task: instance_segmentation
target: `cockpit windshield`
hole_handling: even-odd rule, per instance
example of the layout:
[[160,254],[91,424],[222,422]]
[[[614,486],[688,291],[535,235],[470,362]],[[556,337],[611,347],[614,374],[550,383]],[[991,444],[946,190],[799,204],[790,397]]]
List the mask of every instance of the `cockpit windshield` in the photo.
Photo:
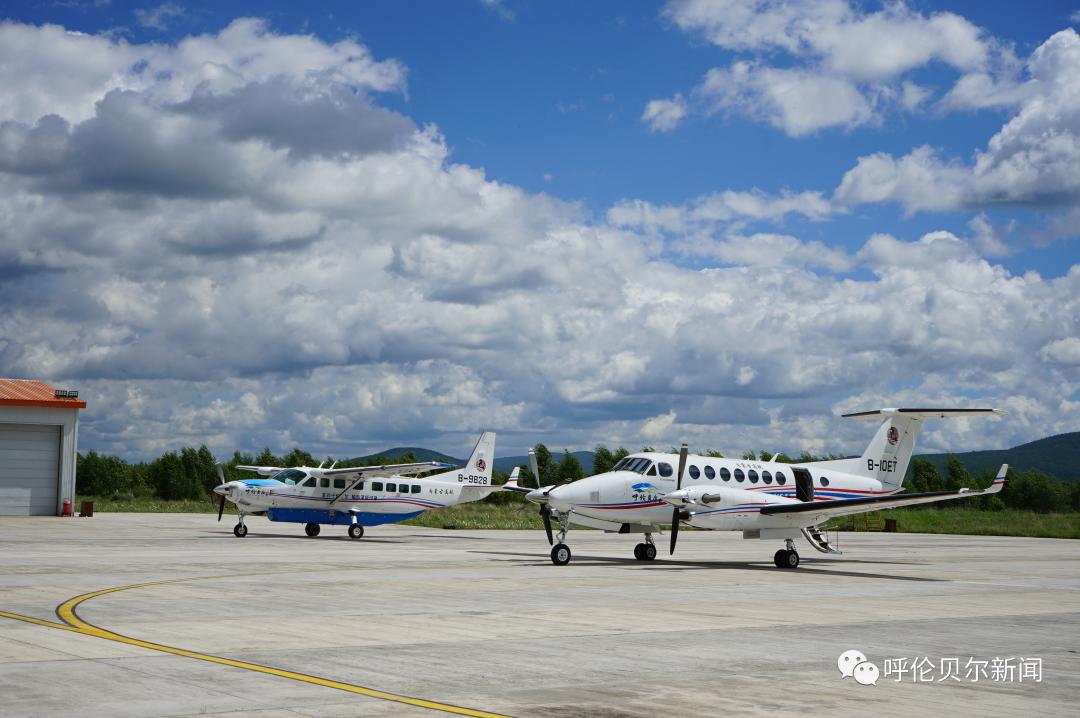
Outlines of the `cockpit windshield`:
[[653,463],[646,458],[634,457],[626,457],[619,462],[610,470],[615,471],[632,471],[643,475]]
[[272,478],[287,485],[294,485],[305,478],[307,474],[303,471],[298,469],[284,469],[273,476]]

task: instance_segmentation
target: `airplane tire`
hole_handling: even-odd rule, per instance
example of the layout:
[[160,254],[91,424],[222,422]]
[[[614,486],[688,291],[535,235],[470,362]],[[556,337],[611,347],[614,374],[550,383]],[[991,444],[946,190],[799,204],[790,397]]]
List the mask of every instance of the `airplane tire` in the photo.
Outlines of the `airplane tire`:
[[351,524],[348,531],[350,538],[357,539],[362,538],[364,534],[364,529],[362,525],[358,524]]
[[235,537],[242,538],[247,535],[248,531],[246,526],[238,523],[238,524],[234,526],[233,532]]
[[313,523],[307,523],[305,526],[305,533],[310,537],[314,537],[318,536],[320,532],[320,528],[319,524]]
[[641,561],[645,560],[643,553],[643,548],[646,544],[640,543],[634,546],[634,555],[635,559]]
[[645,543],[647,544],[641,544],[643,548],[641,552],[642,556],[641,559],[647,561],[653,561],[656,557],[657,551],[655,545]]
[[793,569],[798,567],[800,560],[799,554],[795,551],[787,551],[786,562],[785,568]]
[[774,565],[778,568],[784,568],[787,551],[786,549],[779,549],[774,555]]
[[569,547],[563,543],[559,543],[552,548],[551,553],[551,559],[554,564],[559,566],[569,564],[571,557],[571,551]]

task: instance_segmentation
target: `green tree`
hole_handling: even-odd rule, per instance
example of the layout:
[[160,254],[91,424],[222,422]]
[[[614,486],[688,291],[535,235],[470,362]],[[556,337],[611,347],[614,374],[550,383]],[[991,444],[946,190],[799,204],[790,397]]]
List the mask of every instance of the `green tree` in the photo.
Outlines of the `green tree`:
[[186,499],[197,499],[202,498],[202,490],[196,480],[185,471],[185,465],[180,456],[171,450],[149,464],[147,473],[149,481],[154,490],[155,495],[165,500]]
[[282,457],[279,466],[286,467],[300,467],[302,466],[313,467],[319,464],[310,453],[295,447]]
[[912,493],[919,493],[939,491],[945,488],[936,466],[931,460],[921,457],[916,457],[911,460],[912,477],[909,488]]
[[749,450],[742,454],[741,458],[745,460],[757,460],[757,455],[753,450]]
[[758,455],[761,461],[771,461],[773,454],[769,452],[764,450],[759,450]]
[[132,475],[129,465],[121,458],[109,455],[101,455],[90,449],[85,456],[78,454],[76,458],[76,481],[79,494],[90,496],[111,496],[123,493],[134,493]]
[[1041,513],[1048,513],[1068,510],[1070,506],[1069,490],[1063,483],[1040,471],[1032,469],[1010,477],[1001,495],[1003,502],[1010,508],[1025,510]]
[[592,465],[592,475],[602,474],[608,472],[617,463],[613,452],[607,447],[603,445],[597,445],[594,450],[594,457]]
[[573,481],[578,480],[584,477],[584,473],[583,468],[577,458],[568,451],[564,449],[564,454],[557,467],[557,472],[558,476],[561,481]]
[[712,449],[710,449],[705,452],[705,456],[713,458],[723,458],[723,454],[719,451]]
[[284,463],[282,459],[273,454],[268,447],[265,448],[255,457],[253,465],[262,466],[269,466],[284,467]]
[[946,463],[946,471],[945,486],[946,490],[957,490],[961,488],[975,488],[975,483],[974,479],[961,460],[953,454],[948,453]]
[[558,483],[558,474],[557,467],[548,448],[543,443],[538,443],[534,448],[539,474],[539,486],[545,486]]
[[774,462],[791,464],[795,461],[785,453],[781,452],[773,455],[772,459]]

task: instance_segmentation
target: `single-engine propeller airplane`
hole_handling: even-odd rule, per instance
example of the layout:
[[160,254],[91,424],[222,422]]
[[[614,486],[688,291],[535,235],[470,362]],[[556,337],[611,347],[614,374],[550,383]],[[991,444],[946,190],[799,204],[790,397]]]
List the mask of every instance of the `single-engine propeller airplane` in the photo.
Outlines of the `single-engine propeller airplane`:
[[348,525],[349,536],[354,539],[364,536],[364,527],[404,521],[430,509],[479,500],[500,488],[491,484],[496,433],[486,431],[480,437],[464,467],[421,478],[405,478],[412,475],[450,467],[450,463],[430,462],[344,468],[301,467],[237,466],[240,470],[251,471],[268,478],[239,480],[226,482],[220,464],[217,469],[222,483],[213,490],[222,497],[218,518],[220,522],[226,501],[235,504],[240,519],[233,530],[235,536],[242,538],[249,533],[244,519],[246,514],[264,513],[270,521],[304,523],[307,536],[318,536],[322,524]]
[[[680,523],[703,529],[742,531],[744,539],[783,540],[786,547],[775,552],[774,563],[779,568],[797,568],[800,560],[793,541],[801,534],[819,552],[839,554],[824,534],[820,525],[833,517],[898,507],[997,493],[1003,489],[1008,465],[1003,465],[990,487],[980,490],[966,489],[912,494],[900,493],[918,433],[925,419],[1005,414],[999,409],[923,409],[891,408],[843,415],[847,418],[883,421],[861,458],[791,464],[690,455],[684,443],[679,454],[644,452],[628,455],[609,471],[566,484],[529,489],[505,487],[525,493],[528,500],[539,505],[549,544],[553,544],[552,517],[559,522],[558,541],[551,550],[551,559],[557,566],[569,563],[572,554],[565,542],[571,523],[618,533],[643,533],[645,541],[634,546],[635,559],[653,561],[657,551],[652,537],[664,524],[671,524],[670,553],[674,552]],[[538,476],[535,456],[529,453],[534,476]]]

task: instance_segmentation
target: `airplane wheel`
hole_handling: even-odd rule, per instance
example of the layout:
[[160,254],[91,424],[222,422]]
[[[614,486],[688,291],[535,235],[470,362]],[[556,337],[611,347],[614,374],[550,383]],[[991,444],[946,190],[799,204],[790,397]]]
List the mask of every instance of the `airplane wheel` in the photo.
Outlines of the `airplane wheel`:
[[634,558],[640,561],[645,560],[643,554],[643,548],[646,544],[640,543],[634,546]]
[[552,562],[556,565],[565,565],[569,563],[571,558],[571,550],[567,545],[560,543],[554,546],[550,554]]
[[364,529],[362,525],[358,524],[351,524],[348,531],[350,538],[357,539],[362,538],[364,534]]
[[655,560],[657,552],[655,545],[645,543],[647,544],[642,544],[641,560],[650,561]]
[[792,550],[781,549],[777,551],[774,557],[774,564],[779,568],[794,568],[798,567],[800,560],[798,553]]
[[305,525],[305,531],[308,537],[314,537],[318,536],[320,532],[320,528],[319,524],[313,523],[309,523]]
[[238,524],[234,526],[233,532],[236,537],[241,538],[245,537],[247,535],[248,531],[247,527],[243,524]]

